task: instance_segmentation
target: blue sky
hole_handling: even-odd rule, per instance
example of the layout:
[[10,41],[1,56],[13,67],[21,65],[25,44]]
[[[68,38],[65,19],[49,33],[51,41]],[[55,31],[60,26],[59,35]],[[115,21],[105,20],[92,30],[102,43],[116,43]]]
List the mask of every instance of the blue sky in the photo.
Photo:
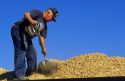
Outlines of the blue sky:
[[[124,6],[125,2],[124,0],[10,0],[1,0],[0,5],[0,11],[1,9],[0,18],[0,28],[1,26],[0,33],[0,39],[1,37],[0,44],[0,67],[3,67],[10,70],[13,70],[14,66],[13,61],[14,56],[14,52],[13,45],[10,33],[10,30],[13,23],[17,21],[23,17],[24,12],[34,9],[39,9],[42,11],[50,7],[55,7],[57,8],[59,12],[59,16],[57,18],[57,22],[52,22],[48,23],[48,36],[46,40],[47,54],[47,58],[49,59],[53,59],[66,60],[73,57],[78,55],[91,53],[100,52],[105,54],[109,56],[116,56],[125,57],[125,4]],[[37,51],[38,63],[43,60],[43,56],[41,52],[41,49],[38,42],[38,38],[37,37],[32,40]]]

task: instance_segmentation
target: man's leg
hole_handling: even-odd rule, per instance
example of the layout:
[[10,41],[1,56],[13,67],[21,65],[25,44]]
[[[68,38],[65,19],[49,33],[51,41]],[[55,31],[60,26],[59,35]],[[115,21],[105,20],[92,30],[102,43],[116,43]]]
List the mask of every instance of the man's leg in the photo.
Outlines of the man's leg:
[[32,74],[34,72],[36,72],[37,66],[37,60],[36,51],[33,45],[29,45],[27,49],[26,55],[27,59],[27,64],[28,66],[26,72],[26,76],[28,76]]
[[13,42],[15,55],[14,56],[14,67],[15,65],[14,69],[14,73],[15,77],[18,77],[16,78],[20,77],[24,77],[25,75],[25,71],[26,67],[25,63],[26,65],[25,60],[26,51],[22,50],[21,47],[21,37],[20,39],[18,28],[15,26],[13,26],[11,30],[11,34]]

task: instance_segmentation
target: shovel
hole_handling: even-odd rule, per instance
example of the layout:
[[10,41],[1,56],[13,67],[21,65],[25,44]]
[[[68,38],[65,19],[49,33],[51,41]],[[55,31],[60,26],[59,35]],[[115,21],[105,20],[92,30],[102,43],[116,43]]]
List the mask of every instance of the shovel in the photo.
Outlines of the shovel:
[[44,55],[44,59],[43,64],[46,68],[45,60],[46,62],[46,55]]
[[[39,63],[38,66],[38,72],[40,73],[49,74],[55,72],[57,69],[57,64],[54,60],[46,59],[46,53],[44,56],[44,60]],[[40,32],[38,30],[38,36],[40,39]]]

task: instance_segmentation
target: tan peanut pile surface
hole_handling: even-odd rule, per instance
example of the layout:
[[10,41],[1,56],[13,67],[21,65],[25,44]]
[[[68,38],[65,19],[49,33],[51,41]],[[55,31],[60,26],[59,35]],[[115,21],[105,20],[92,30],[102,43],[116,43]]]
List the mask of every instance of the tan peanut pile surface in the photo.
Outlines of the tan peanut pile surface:
[[[71,78],[83,78],[100,77],[104,77],[121,76],[125,76],[125,58],[116,56],[110,57],[104,54],[100,53],[93,53],[89,54],[82,54],[78,56],[72,58],[65,61],[58,60],[54,60],[58,63],[58,70],[54,73],[50,75],[46,75],[37,73],[35,73],[27,78],[31,79],[29,80],[42,79],[50,79]],[[1,75],[7,72],[5,69],[1,68],[0,69],[0,79],[7,80],[5,79],[10,79],[6,77],[10,77],[11,80],[11,75],[5,75],[4,79],[3,77],[2,79]]]

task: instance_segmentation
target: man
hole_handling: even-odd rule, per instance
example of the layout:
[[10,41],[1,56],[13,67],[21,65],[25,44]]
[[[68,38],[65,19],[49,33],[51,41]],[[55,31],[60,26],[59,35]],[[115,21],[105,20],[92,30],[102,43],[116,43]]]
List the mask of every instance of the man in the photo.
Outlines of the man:
[[[28,76],[30,75],[34,72],[36,71],[37,67],[37,61],[36,52],[32,42],[32,38],[36,37],[38,34],[39,38],[39,43],[42,49],[42,52],[45,57],[46,54],[45,39],[47,36],[47,27],[46,23],[49,23],[47,22],[54,20],[52,21],[56,21],[55,19],[58,15],[58,11],[54,8],[50,8],[48,9],[42,13],[40,10],[32,10],[28,12],[24,13],[24,18],[20,20],[15,23],[14,24],[11,29],[11,34],[13,42],[14,48],[14,74],[15,78],[19,79],[23,79],[27,78],[24,76]],[[27,68],[26,70],[26,66],[25,57],[27,60]]]

